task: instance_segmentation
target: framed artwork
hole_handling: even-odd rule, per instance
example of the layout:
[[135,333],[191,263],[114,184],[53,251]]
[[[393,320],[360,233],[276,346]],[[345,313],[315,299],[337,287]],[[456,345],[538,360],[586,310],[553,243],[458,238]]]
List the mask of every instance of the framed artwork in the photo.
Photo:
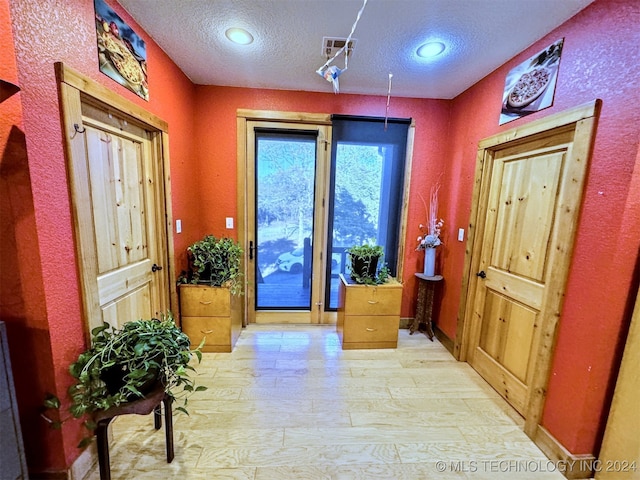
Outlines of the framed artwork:
[[94,0],[99,66],[100,71],[131,91],[148,101],[149,95],[147,80],[147,59],[145,42],[102,0]]
[[502,101],[502,106],[499,123],[500,125],[549,107],[553,104],[558,71],[564,39],[560,39],[543,50],[511,70],[506,77]]

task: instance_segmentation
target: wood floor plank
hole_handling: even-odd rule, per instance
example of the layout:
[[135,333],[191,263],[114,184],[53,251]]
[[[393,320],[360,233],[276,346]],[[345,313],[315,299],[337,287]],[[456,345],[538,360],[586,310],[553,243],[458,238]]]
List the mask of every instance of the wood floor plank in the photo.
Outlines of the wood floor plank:
[[[490,479],[541,480],[565,478],[557,471],[540,471],[549,461],[522,431],[522,419],[468,364],[457,362],[437,340],[431,342],[423,335],[409,335],[408,330],[400,330],[397,349],[342,350],[334,326],[269,325],[245,327],[232,353],[204,353],[196,381],[209,389],[194,395],[189,401],[190,416],[176,414],[174,418],[175,460],[167,465],[164,456],[164,431],[154,431],[151,416],[128,415],[114,420],[111,450],[112,479],[251,480],[351,480]],[[99,480],[97,464],[85,480]],[[519,466],[539,467],[539,471],[513,471]]]

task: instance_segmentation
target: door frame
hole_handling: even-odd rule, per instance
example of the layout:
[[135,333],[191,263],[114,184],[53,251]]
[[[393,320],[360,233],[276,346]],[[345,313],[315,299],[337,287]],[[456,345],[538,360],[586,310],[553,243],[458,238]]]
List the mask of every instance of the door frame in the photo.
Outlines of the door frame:
[[[531,136],[558,129],[574,129],[574,145],[569,153],[568,163],[582,163],[583,167],[573,185],[574,192],[581,198],[587,175],[601,104],[599,99],[574,108],[495,135],[479,142],[476,160],[476,168],[464,265],[456,335],[454,346],[454,356],[461,361],[466,361],[471,347],[471,326],[477,279],[475,274],[479,267],[491,176],[496,151],[511,145],[527,141]],[[569,224],[570,238],[554,263],[555,274],[550,285],[552,297],[542,308],[540,315],[542,322],[540,326],[541,338],[537,351],[532,353],[537,359],[530,388],[532,393],[526,409],[525,433],[536,442],[546,396],[546,389],[551,369],[559,319],[562,311],[563,293],[567,282],[579,217],[580,201],[575,209],[564,211],[561,221]]]
[[162,179],[162,185],[164,205],[156,205],[164,212],[164,218],[157,218],[157,224],[164,237],[161,243],[161,250],[158,256],[166,267],[165,274],[168,281],[162,295],[170,310],[177,311],[178,304],[177,287],[171,279],[176,278],[174,247],[172,235],[173,218],[171,206],[170,171],[168,123],[132,102],[122,97],[93,80],[61,62],[57,62],[55,66],[62,120],[62,132],[64,139],[68,178],[71,198],[77,200],[71,202],[73,214],[76,254],[79,264],[79,277],[81,290],[86,341],[90,343],[89,319],[101,314],[97,301],[97,285],[88,279],[96,276],[95,265],[89,261],[80,265],[81,258],[95,258],[94,247],[81,240],[93,236],[93,223],[79,220],[85,216],[78,206],[78,200],[86,199],[88,192],[87,182],[77,181],[82,174],[74,163],[74,159],[85,157],[85,142],[73,139],[85,139],[78,131],[82,132],[82,103],[89,104],[131,119],[148,132],[154,157],[161,171],[158,177]]
[[[274,126],[287,123],[293,124],[315,126],[331,126],[331,115],[327,114],[298,113],[290,112],[237,109],[237,217],[238,239],[244,247],[241,268],[247,278],[249,263],[249,254],[247,246],[251,236],[249,225],[250,206],[245,194],[248,190],[250,182],[254,181],[254,177],[247,174],[253,170],[248,163],[251,156],[248,148],[247,141],[248,126],[250,122],[273,122]],[[243,297],[244,305],[243,326],[256,322],[250,313],[254,311],[251,306],[256,299],[248,293]],[[320,324],[335,323],[336,312],[324,312],[319,321]],[[330,148],[331,140],[329,131],[326,138],[318,138],[318,143],[325,142],[325,150]],[[326,230],[326,209],[322,216],[324,224],[317,226]]]

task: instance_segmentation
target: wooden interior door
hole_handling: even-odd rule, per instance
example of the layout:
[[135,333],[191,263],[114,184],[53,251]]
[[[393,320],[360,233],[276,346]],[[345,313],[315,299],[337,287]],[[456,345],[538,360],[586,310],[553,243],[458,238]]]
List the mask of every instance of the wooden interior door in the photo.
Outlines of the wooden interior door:
[[595,476],[596,480],[631,480],[640,478],[640,421],[640,410],[637,403],[640,396],[640,377],[638,373],[638,366],[640,362],[640,289],[636,294],[635,306],[626,342],[602,445],[599,457],[600,466]]
[[95,248],[95,259],[85,259],[95,263],[95,277],[100,315],[91,320],[91,328],[106,322],[119,328],[126,321],[156,317],[163,313],[167,307],[166,286],[168,282],[161,254],[163,250],[160,218],[156,211],[159,204],[156,200],[158,183],[154,166],[151,143],[145,130],[113,114],[107,114],[89,105],[83,105],[83,125],[85,129],[86,157]]
[[172,243],[168,234],[171,223],[171,214],[168,201],[168,159],[166,123],[148,112],[62,64],[55,64],[59,81],[73,214],[76,246],[87,334],[89,340],[91,330],[105,321],[117,328],[127,321],[156,317],[167,312],[173,304],[177,309],[177,293],[168,280],[173,276]]
[[552,352],[555,331],[561,310],[564,291],[595,123],[593,117],[595,105],[577,112],[573,111],[538,122],[529,127],[505,133],[481,143],[478,156],[481,170],[477,176],[479,187],[477,194],[478,208],[465,316],[468,329],[467,358],[470,364],[512,405],[527,419],[538,423]]

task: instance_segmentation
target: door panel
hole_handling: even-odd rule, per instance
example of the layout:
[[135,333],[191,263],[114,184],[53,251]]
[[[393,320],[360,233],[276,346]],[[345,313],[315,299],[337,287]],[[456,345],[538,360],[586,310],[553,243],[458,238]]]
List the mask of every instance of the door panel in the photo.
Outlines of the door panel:
[[503,396],[522,414],[526,414],[529,396],[529,386],[534,375],[541,331],[541,312],[549,296],[554,294],[548,286],[553,270],[553,253],[555,235],[562,231],[561,212],[568,207],[564,204],[565,193],[573,181],[571,170],[566,164],[571,155],[572,133],[562,129],[549,135],[540,136],[512,147],[496,150],[493,157],[484,226],[484,235],[481,241],[479,269],[485,276],[478,277],[474,294],[475,300],[473,308],[478,323],[472,331],[469,362]]
[[157,257],[162,248],[149,240],[158,229],[157,224],[154,169],[152,165],[150,140],[143,129],[111,115],[107,116],[94,107],[85,106],[83,110],[86,145],[86,163],[89,182],[91,219],[93,224],[96,271],[94,279],[101,318],[94,318],[88,327],[93,328],[105,321],[116,327],[121,327],[126,321],[151,318],[164,313],[167,307],[162,290],[166,276],[163,271],[152,271],[153,264],[164,263]]
[[248,206],[247,229],[248,256],[247,275],[247,302],[249,323],[322,323],[324,319],[323,291],[324,281],[324,259],[323,242],[326,219],[325,200],[327,187],[328,155],[325,145],[328,133],[327,126],[284,122],[254,121],[247,123],[246,143],[247,149],[247,189],[246,201]]
[[168,125],[156,116],[61,63],[56,63],[56,73],[59,83],[60,98],[74,226],[75,240],[87,341],[91,339],[90,330],[106,321],[117,327],[130,320],[150,318],[169,311],[171,302],[177,304],[177,288],[167,280],[174,276],[173,246],[167,228],[171,223],[169,178],[168,167]]

